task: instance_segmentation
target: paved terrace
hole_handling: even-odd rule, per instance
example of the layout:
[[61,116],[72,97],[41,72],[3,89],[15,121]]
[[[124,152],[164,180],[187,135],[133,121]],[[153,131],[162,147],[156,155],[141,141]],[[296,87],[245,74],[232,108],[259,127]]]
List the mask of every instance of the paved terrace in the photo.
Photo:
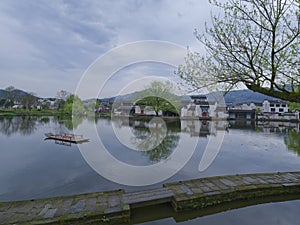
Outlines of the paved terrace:
[[0,224],[13,225],[56,224],[126,224],[130,222],[131,209],[146,206],[169,202],[173,207],[175,211],[181,211],[199,209],[218,204],[240,200],[260,198],[270,196],[275,196],[300,193],[300,172],[287,172],[285,173],[251,174],[212,177],[165,184],[164,187],[140,192],[126,193],[122,190],[52,198],[36,200],[9,202],[0,203]]

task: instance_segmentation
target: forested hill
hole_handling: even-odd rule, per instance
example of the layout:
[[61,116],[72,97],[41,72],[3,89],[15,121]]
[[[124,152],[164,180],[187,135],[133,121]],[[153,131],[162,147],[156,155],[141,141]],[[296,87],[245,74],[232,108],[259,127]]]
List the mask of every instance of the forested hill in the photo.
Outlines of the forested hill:
[[[12,91],[14,96],[18,97],[17,98],[27,93],[28,92],[26,92],[22,90],[16,89]],[[7,91],[2,89],[0,89],[0,99],[5,99],[7,96]]]
[[235,104],[240,103],[259,102],[263,102],[265,100],[273,100],[277,99],[263,94],[246,89],[243,90],[237,90],[231,91],[226,94],[224,98],[226,103],[231,103]]
[[[224,98],[226,103],[231,103],[236,104],[241,103],[258,102],[262,102],[265,100],[274,100],[275,98],[264,95],[260,93],[254,92],[250,90],[245,89],[243,90],[237,90],[231,91],[226,94]],[[19,97],[25,94],[26,94],[26,92],[22,90],[16,89],[12,92],[14,92],[14,96]],[[138,94],[136,93],[133,93],[122,96],[117,97],[126,100],[130,99],[133,95]],[[7,95],[5,90],[1,89],[0,90],[0,99],[5,99]],[[209,100],[211,99],[213,94],[209,94],[207,95]],[[108,98],[105,100],[111,99],[112,101],[116,98],[114,97],[110,98]]]

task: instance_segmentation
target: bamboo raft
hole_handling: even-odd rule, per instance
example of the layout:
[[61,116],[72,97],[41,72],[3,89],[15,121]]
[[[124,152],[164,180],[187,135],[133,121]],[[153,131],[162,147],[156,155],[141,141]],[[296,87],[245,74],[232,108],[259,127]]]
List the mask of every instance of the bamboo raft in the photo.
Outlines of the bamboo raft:
[[61,134],[45,133],[46,139],[51,139],[66,142],[73,143],[77,144],[78,143],[88,142],[90,140],[88,139],[83,137],[83,135],[68,134],[60,135]]

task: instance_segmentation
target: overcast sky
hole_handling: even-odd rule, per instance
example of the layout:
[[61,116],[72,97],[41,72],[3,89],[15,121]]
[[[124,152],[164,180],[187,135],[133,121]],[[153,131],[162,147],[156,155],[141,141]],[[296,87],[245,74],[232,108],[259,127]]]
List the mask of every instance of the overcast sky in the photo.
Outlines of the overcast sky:
[[[0,90],[12,85],[17,88],[36,93],[38,96],[45,97],[55,96],[59,90],[66,90],[70,92],[74,92],[83,74],[91,63],[111,49],[130,42],[145,40],[156,40],[169,41],[195,50],[201,51],[202,47],[193,34],[194,29],[203,30],[205,21],[210,22],[210,7],[207,0],[139,0],[124,0],[120,1],[102,0],[90,0],[70,1],[62,0],[0,0],[0,7]],[[150,63],[145,63],[141,65],[135,65],[131,70],[136,70],[140,73],[144,72],[151,75],[172,74],[173,70],[164,66],[156,66]],[[118,83],[118,79],[114,79],[115,88],[122,88]],[[128,76],[129,69],[125,67],[123,77]],[[106,95],[110,95],[109,91],[112,87],[107,87]],[[119,76],[122,71],[118,71]]]

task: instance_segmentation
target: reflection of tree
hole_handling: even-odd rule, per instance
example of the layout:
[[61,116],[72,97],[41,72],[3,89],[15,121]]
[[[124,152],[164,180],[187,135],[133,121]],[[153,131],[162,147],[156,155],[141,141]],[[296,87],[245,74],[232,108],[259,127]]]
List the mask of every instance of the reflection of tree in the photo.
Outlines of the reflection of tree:
[[161,143],[161,144],[152,150],[150,151],[146,151],[146,153],[149,157],[149,159],[153,162],[159,162],[159,161],[167,159],[177,145],[179,140],[179,134],[177,133],[171,132],[167,132],[166,136]]
[[21,121],[20,122],[20,127],[19,129],[21,134],[25,135],[29,135],[35,131],[36,130],[36,126],[37,118],[35,117],[23,117]]
[[10,136],[15,133],[19,133],[25,135],[29,135],[35,131],[36,130],[36,126],[37,118],[35,117],[26,116],[24,117],[6,117],[1,120],[0,121],[0,132],[8,136]]
[[[171,123],[166,123],[167,127],[165,129],[161,128],[159,123],[154,123],[154,128],[151,133],[149,129],[149,123],[143,123],[136,127],[132,127],[135,138],[132,140],[138,149],[143,150],[149,150],[144,153],[148,155],[150,161],[155,162],[159,162],[159,161],[167,159],[177,145],[179,140],[180,134],[176,131],[180,130],[180,124],[176,122]],[[156,147],[158,141],[160,144]],[[140,141],[134,141],[139,140]],[[179,130],[178,128],[179,125]]]
[[46,124],[50,122],[50,118],[48,117],[44,117],[40,118],[39,122],[43,124]]
[[79,117],[75,116],[71,119],[70,118],[64,121],[64,124],[68,130],[72,130],[77,128],[83,121],[83,117],[77,116]]
[[7,136],[11,136],[13,134],[18,133],[24,135],[29,135],[33,133],[37,128],[38,125],[43,125],[50,123],[50,120],[56,124],[55,132],[58,133],[68,133],[68,130],[72,130],[75,129],[82,123],[83,119],[82,117],[75,117],[71,118],[53,117],[51,119],[48,117],[35,117],[29,116],[19,117],[15,116],[17,117],[4,117],[0,118],[0,133],[1,133]]
[[300,133],[299,133],[294,130],[290,130],[288,133],[288,136],[284,137],[284,141],[289,150],[294,151],[299,157],[300,155]]

